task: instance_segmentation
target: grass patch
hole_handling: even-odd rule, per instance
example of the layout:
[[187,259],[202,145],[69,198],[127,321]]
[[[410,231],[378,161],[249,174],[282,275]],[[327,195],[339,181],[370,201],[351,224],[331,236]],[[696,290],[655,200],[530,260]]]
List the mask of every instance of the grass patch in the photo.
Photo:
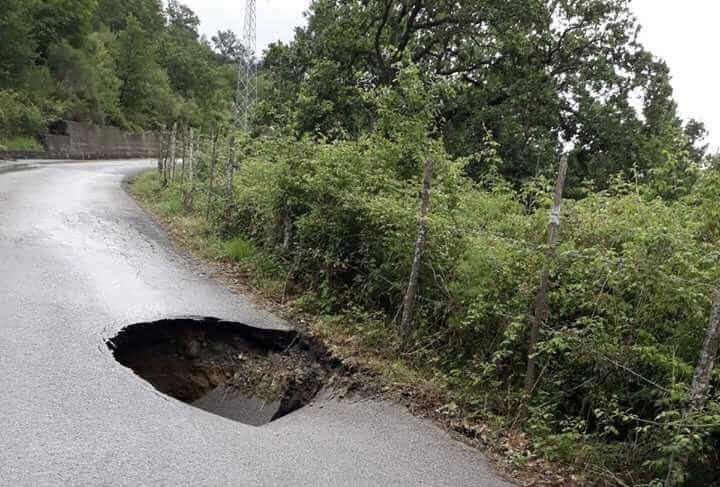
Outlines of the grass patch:
[[24,136],[17,136],[1,139],[0,140],[0,150],[15,151],[42,151],[43,147],[36,138]]
[[184,205],[182,188],[175,186],[163,187],[157,173],[152,169],[137,176],[128,185],[129,192],[140,202],[142,206],[166,225],[175,239],[185,248],[207,259],[219,262],[227,262],[238,266],[244,272],[249,273],[255,287],[271,298],[278,298],[283,294],[287,275],[283,263],[265,252],[251,241],[240,237],[221,239],[204,216],[204,208],[187,209]]

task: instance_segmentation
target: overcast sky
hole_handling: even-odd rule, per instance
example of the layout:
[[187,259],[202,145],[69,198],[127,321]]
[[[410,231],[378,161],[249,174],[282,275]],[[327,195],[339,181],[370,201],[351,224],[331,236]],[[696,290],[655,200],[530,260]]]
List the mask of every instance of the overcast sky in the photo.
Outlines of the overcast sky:
[[[643,27],[640,39],[652,52],[666,60],[671,68],[676,98],[683,116],[697,118],[706,124],[711,133],[709,141],[716,149],[720,147],[720,63],[716,52],[720,44],[720,29],[716,26],[720,16],[720,0],[633,0],[635,13]],[[310,0],[257,0],[258,26],[258,47],[261,51],[271,42],[280,39],[286,41],[292,39],[294,27],[304,23],[303,11],[309,6]],[[221,29],[231,29],[239,33],[242,28],[245,1],[240,0],[184,0],[199,16],[202,22],[201,31],[209,36]]]
[[711,133],[708,142],[716,149],[720,148],[720,64],[718,60],[717,50],[720,45],[720,30],[717,25],[720,15],[720,0],[634,0],[634,8],[642,27],[641,40],[654,54],[666,60],[671,69],[676,98],[683,116],[696,118],[704,122]]

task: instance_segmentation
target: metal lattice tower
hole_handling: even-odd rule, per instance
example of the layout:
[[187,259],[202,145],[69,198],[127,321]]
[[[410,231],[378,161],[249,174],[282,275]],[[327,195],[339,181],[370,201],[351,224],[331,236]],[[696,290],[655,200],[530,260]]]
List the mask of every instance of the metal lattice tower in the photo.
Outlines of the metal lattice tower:
[[257,83],[256,40],[257,36],[256,25],[256,0],[246,0],[246,5],[242,36],[242,43],[244,50],[244,56],[240,61],[234,111],[236,126],[246,133],[250,133],[251,114],[257,102]]

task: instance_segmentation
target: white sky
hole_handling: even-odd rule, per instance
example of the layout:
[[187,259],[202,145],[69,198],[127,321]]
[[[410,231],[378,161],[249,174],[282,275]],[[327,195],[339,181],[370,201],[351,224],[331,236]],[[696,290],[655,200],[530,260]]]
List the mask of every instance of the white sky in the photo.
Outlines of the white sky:
[[720,149],[720,63],[716,52],[720,45],[720,30],[717,25],[720,15],[720,0],[633,0],[635,12],[643,29],[639,38],[652,52],[666,61],[670,67],[677,101],[682,115],[688,118],[692,117],[704,122],[711,135],[707,140],[715,150]]
[[[289,41],[294,37],[294,27],[305,24],[303,13],[310,4],[310,0],[257,0],[257,20],[258,50],[262,51],[267,45],[278,40]],[[220,30],[230,29],[240,35],[242,30],[245,6],[245,0],[179,0],[189,6],[199,17],[202,23],[200,30],[209,38]]]
[[[640,39],[651,51],[668,62],[672,72],[676,98],[683,116],[696,118],[704,122],[710,132],[709,142],[716,149],[720,148],[720,63],[716,51],[720,46],[720,29],[716,26],[720,16],[720,0],[633,0],[634,10],[643,28]],[[258,48],[262,51],[269,43],[279,39],[286,41],[292,39],[294,27],[305,23],[303,12],[308,6],[311,0],[257,0],[258,30]],[[201,31],[209,37],[219,30],[229,28],[240,34],[242,27],[245,1],[241,0],[181,0],[193,9],[202,20]]]

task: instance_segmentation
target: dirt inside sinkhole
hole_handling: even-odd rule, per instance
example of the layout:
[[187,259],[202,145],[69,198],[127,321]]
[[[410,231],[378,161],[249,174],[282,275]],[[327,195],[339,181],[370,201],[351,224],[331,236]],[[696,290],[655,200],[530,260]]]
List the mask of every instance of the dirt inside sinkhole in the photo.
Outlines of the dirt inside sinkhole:
[[332,368],[323,358],[323,353],[295,331],[261,329],[242,324],[209,318],[184,318],[132,325],[126,328],[107,343],[117,361],[132,370],[162,393],[212,413],[253,426],[261,426],[286,415],[310,403],[324,386],[331,380]]

